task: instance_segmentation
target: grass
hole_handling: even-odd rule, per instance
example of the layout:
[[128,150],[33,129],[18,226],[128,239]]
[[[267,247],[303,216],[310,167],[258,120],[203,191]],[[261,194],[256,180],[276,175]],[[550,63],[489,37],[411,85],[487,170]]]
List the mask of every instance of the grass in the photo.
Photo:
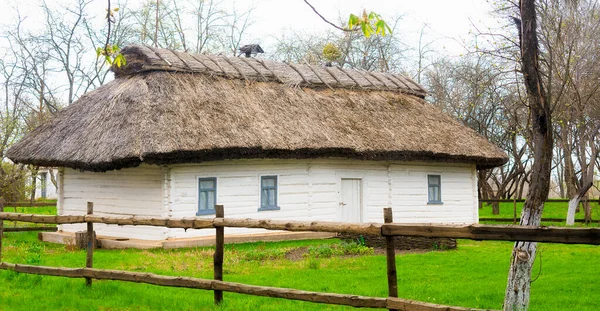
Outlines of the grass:
[[[514,208],[513,203],[502,202],[499,209],[500,213],[497,216],[492,213],[492,204],[483,204],[483,208],[479,210],[479,218],[513,218]],[[543,215],[543,218],[555,218],[566,219],[568,203],[564,202],[554,202],[550,201],[545,203]],[[596,221],[600,218],[600,207],[597,202],[590,203],[592,210],[592,219]],[[520,217],[524,202],[517,202],[517,222]],[[584,219],[584,213],[582,209],[580,212],[575,215],[575,219]],[[545,222],[541,225],[551,225],[556,226],[561,224],[559,223],[547,223]],[[499,223],[501,222],[486,221],[485,223],[490,224]],[[598,226],[597,221],[590,226]],[[580,223],[576,223],[576,226],[585,226]],[[504,222],[503,224],[508,224]]]
[[[113,281],[95,281],[92,289],[84,287],[84,280],[20,274],[0,270],[0,310],[7,310],[198,310],[344,310],[350,308],[226,293],[223,307],[212,307],[212,293],[208,291],[162,287]],[[334,239],[324,240],[263,243],[230,244],[225,247],[224,280],[250,284],[329,292],[385,297],[387,293],[385,256],[371,253],[365,255],[341,256],[344,243]],[[436,303],[481,308],[500,308],[504,293],[512,242],[482,242],[459,240],[459,249],[450,251],[404,254],[397,257],[398,280],[400,297]],[[542,269],[537,263],[533,275],[539,276],[532,286],[532,310],[559,310],[565,307],[580,310],[599,310],[600,304],[597,294],[600,284],[595,263],[600,256],[600,248],[596,246],[541,244]],[[212,278],[212,248],[208,247],[173,250],[96,250],[93,265],[98,268],[127,270],[160,274]],[[38,242],[34,233],[7,233],[4,242],[4,258],[7,262],[72,267],[82,267],[85,262],[85,252],[65,246]],[[297,260],[286,259],[285,252],[305,247],[306,253]],[[321,254],[330,252],[335,253],[327,257]],[[320,249],[311,255],[310,249]]]
[[[225,249],[224,280],[249,284],[317,291],[383,297],[387,295],[386,272],[386,258],[361,245],[330,239],[320,240],[262,243],[228,244]],[[282,310],[349,310],[351,308],[226,293],[222,307],[214,307],[212,292],[199,290],[163,287],[115,281],[95,281],[91,288],[84,287],[85,280],[21,274],[0,270],[0,310]],[[504,242],[459,240],[457,250],[401,254],[397,255],[399,297],[422,301],[467,307],[500,309],[504,294],[512,243]],[[540,243],[540,255],[533,270],[535,281],[532,285],[531,310],[600,310],[600,300],[597,294],[600,284],[596,263],[600,257],[600,246],[550,244]],[[212,257],[214,249],[210,247],[171,250],[97,250],[94,254],[94,267],[99,268],[147,272],[165,275],[212,278]],[[33,232],[5,233],[3,252],[5,262],[51,266],[82,267],[85,263],[85,251],[66,246],[39,242]],[[304,249],[303,255],[288,260],[288,253]],[[546,212],[560,208],[548,206]],[[501,207],[501,211],[513,209],[509,203],[509,208]]]

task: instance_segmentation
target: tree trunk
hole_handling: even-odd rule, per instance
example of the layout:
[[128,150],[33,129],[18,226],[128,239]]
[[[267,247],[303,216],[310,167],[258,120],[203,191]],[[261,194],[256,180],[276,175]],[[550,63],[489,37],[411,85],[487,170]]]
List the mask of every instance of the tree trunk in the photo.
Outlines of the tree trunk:
[[[593,140],[590,142],[591,156],[588,163],[587,155],[585,155],[586,147],[583,138],[579,141],[585,145],[581,146],[580,165],[582,166],[581,177],[579,184],[579,188],[575,195],[570,197],[569,205],[566,224],[569,225],[574,225],[575,212],[578,212],[579,203],[582,198],[586,198],[587,193],[592,186],[593,186],[595,161],[599,154],[600,150],[596,148]],[[585,222],[587,223],[591,222],[591,212],[589,204],[586,199],[584,204],[585,216]]]
[[[545,201],[548,197],[551,177],[553,142],[550,104],[544,89],[539,66],[535,0],[522,0],[520,4],[521,22],[521,54],[522,69],[529,107],[534,160],[531,172],[531,181],[524,206],[519,225],[536,226],[540,224]],[[504,302],[503,310],[526,310],[529,305],[532,266],[535,260],[537,243],[531,242],[516,242],[513,249]]]
[[54,173],[54,169],[50,168],[49,168],[48,172],[50,177],[50,179],[52,183],[56,190],[57,188],[58,190],[58,183],[57,185],[56,175]]
[[499,203],[500,202],[493,202],[492,205],[492,211],[493,215],[498,215],[500,214]]
[[30,203],[33,203],[35,199],[36,190],[37,186],[37,181],[39,169],[37,167],[30,169],[31,175],[31,188],[30,199]]
[[575,215],[579,204],[581,199],[583,196],[580,191],[573,197],[569,200],[567,216],[566,221],[566,225],[572,226],[575,222]]
[[588,225],[592,222],[592,212],[590,203],[587,196],[586,197],[584,203],[584,212],[585,210],[584,221],[587,226]]

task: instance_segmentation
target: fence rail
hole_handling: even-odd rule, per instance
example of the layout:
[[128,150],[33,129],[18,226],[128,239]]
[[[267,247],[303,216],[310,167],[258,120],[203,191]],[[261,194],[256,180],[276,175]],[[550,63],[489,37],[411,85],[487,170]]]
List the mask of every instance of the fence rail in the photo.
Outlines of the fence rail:
[[37,232],[42,231],[49,232],[53,232],[57,231],[58,227],[48,226],[43,226],[41,227],[6,227],[2,230],[5,232]]
[[[525,199],[481,199],[478,201],[485,203],[514,203],[512,202],[522,203],[526,201]],[[570,202],[570,199],[550,199],[544,202],[547,203],[558,202],[561,203],[566,203]],[[586,199],[588,200],[583,199],[579,202],[585,202],[596,203],[600,204],[600,198],[596,199]]]
[[259,228],[271,230],[300,231],[344,233],[368,235],[438,237],[461,238],[479,240],[524,241],[560,243],[571,244],[600,244],[600,228],[531,227],[527,226],[487,225],[476,224],[472,225],[405,224],[395,223],[356,223],[309,221],[293,221],[225,218],[162,218],[131,216],[127,217],[111,217],[92,215],[65,215],[61,216],[11,213],[5,212],[0,214],[0,219],[25,222],[50,224],[99,223],[107,224],[157,226],[170,228],[199,229],[222,227],[249,228]]
[[57,206],[57,202],[22,202],[5,202],[4,205],[6,207],[38,207],[53,206]]
[[61,268],[4,263],[0,263],[0,269],[23,273],[76,278],[89,278],[151,284],[160,286],[179,287],[231,292],[252,295],[305,301],[309,302],[373,308],[398,308],[403,306],[402,310],[413,311],[435,311],[443,310],[452,311],[481,310],[477,309],[440,305],[396,298],[369,297],[365,296],[342,294],[325,293],[292,289],[250,285],[238,283],[188,277],[182,277],[166,276],[149,273],[143,273],[118,270],[111,270],[88,268]]
[[[223,300],[222,292],[231,292],[259,296],[263,296],[358,307],[385,308],[392,310],[421,311],[446,310],[451,311],[479,310],[460,307],[446,306],[397,298],[397,280],[395,263],[394,236],[446,237],[480,240],[530,241],[558,243],[600,244],[600,228],[571,228],[488,225],[479,225],[459,226],[455,225],[409,224],[392,223],[391,208],[384,209],[385,223],[349,223],[335,222],[285,221],[225,218],[222,205],[217,206],[218,214],[213,219],[199,218],[109,217],[93,215],[93,204],[88,203],[88,215],[73,215],[53,216],[2,212],[2,206],[0,202],[0,220],[8,220],[48,224],[62,224],[87,223],[87,247],[86,268],[47,267],[15,264],[2,262],[2,221],[0,221],[0,269],[9,270],[24,273],[48,275],[76,278],[85,278],[87,285],[92,286],[92,279],[101,279],[143,283],[165,286],[184,287],[213,290],[215,294],[214,300],[217,305]],[[379,235],[386,237],[386,256],[388,287],[388,298],[372,297],[305,291],[293,289],[251,285],[222,281],[224,241],[223,227],[258,228],[273,230],[326,232]],[[216,228],[216,241],[214,261],[214,280],[183,277],[164,276],[153,274],[113,270],[93,269],[93,227],[94,223],[155,226],[172,228],[199,229]]]
[[[478,219],[480,220],[478,221],[488,221],[505,222],[509,222],[513,223],[515,219],[511,218],[501,218],[487,217],[483,217]],[[542,218],[541,222],[566,222],[566,219],[562,218]],[[585,223],[587,222],[583,219],[575,219],[574,221],[578,223]],[[600,222],[599,221],[598,219],[593,219],[589,221],[592,223],[596,222]]]

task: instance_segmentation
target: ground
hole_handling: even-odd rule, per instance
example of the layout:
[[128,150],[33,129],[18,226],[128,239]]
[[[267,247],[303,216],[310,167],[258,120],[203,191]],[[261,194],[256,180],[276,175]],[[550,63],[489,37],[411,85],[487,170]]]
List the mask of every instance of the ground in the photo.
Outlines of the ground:
[[[250,284],[292,288],[307,290],[383,297],[387,295],[385,256],[371,250],[330,239],[307,241],[235,244],[225,246],[224,280]],[[20,274],[0,270],[0,310],[287,310],[341,310],[350,308],[225,293],[223,307],[213,307],[213,292],[110,281],[95,281],[91,288],[84,287],[85,280]],[[503,300],[512,243],[504,242],[459,240],[458,249],[449,251],[432,251],[421,253],[402,253],[397,256],[399,293],[402,298],[466,307],[499,309]],[[531,310],[600,310],[600,298],[596,295],[600,285],[596,263],[600,257],[600,246],[548,244],[540,244],[540,256],[534,269]],[[94,267],[206,278],[212,278],[212,247],[174,250],[99,250],[95,252]],[[62,245],[48,244],[37,241],[35,233],[6,233],[4,241],[3,260],[13,263],[23,263],[53,266],[82,267],[85,263],[85,252]]]

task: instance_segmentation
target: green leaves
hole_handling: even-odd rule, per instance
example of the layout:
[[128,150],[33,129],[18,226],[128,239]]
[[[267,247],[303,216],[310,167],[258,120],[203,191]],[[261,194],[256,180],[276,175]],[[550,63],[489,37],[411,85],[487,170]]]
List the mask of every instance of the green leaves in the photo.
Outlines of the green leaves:
[[380,15],[373,12],[368,13],[364,10],[361,17],[350,13],[347,29],[350,30],[355,30],[359,29],[363,32],[364,36],[368,38],[373,34],[385,36],[386,32],[391,34],[392,30],[383,19],[381,19]]
[[126,60],[120,52],[120,48],[116,45],[108,45],[104,48],[100,47],[96,47],[96,52],[98,59],[102,56],[104,57],[106,63],[113,65],[119,68],[122,66],[126,65]]

